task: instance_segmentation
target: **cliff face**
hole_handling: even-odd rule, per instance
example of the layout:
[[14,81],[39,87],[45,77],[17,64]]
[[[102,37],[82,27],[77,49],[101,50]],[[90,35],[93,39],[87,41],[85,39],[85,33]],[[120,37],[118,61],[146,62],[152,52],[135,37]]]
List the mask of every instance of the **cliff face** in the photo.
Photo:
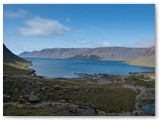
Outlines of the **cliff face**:
[[149,48],[134,48],[116,47],[105,47],[103,48],[61,48],[45,49],[38,51],[28,52],[24,52],[19,55],[19,56],[24,57],[28,57],[45,58],[67,58],[84,59],[93,59],[91,58],[97,59],[114,60],[124,60],[122,61],[131,60],[137,58],[137,57],[142,55],[146,53]]
[[[136,48],[118,47],[103,47],[101,48],[59,48],[45,49],[38,51],[28,52],[24,52],[19,55],[22,57],[27,57],[44,58],[70,58],[75,59],[92,60],[106,60],[123,61],[127,61],[127,63],[134,64],[134,62],[137,66],[139,62],[140,63],[139,65],[143,63],[143,59],[140,57],[143,57],[146,61],[146,64],[150,64],[148,65],[151,66],[155,63],[152,62],[155,60],[146,60],[147,55],[148,56],[149,50],[150,52],[150,54],[149,55],[152,56],[150,59],[152,58],[153,59],[155,55],[154,50],[150,50],[153,49],[155,48]],[[132,60],[138,61],[137,63]],[[141,60],[136,60],[139,59]]]

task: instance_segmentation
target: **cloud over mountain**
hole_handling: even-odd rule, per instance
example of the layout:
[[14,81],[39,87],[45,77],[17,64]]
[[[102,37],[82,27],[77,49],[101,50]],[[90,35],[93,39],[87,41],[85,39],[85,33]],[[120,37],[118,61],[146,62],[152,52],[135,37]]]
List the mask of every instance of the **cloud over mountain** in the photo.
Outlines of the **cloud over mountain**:
[[60,23],[59,21],[51,19],[46,19],[39,17],[35,17],[35,18],[27,20],[26,22],[25,20],[25,25],[26,23],[27,27],[20,27],[18,28],[21,35],[26,36],[31,36],[46,37],[55,36],[60,35],[66,32],[70,31],[70,28]]

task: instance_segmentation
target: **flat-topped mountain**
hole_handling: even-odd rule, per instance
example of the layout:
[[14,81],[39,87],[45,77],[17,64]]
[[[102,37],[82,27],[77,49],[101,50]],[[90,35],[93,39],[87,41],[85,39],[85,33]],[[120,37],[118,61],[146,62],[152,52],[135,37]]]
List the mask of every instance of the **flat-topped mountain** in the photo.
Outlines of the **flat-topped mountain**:
[[[143,58],[148,59],[146,58],[148,55],[150,50],[151,51],[153,52],[150,52],[150,56],[152,56],[153,60],[149,60],[146,64],[151,64],[148,66],[154,66],[154,62],[153,64],[155,54],[154,51],[155,48],[136,48],[118,47],[102,47],[98,48],[54,48],[39,50],[41,51],[25,52],[22,53],[18,56],[24,57],[41,58],[63,58],[61,59],[68,58],[76,59],[91,60],[107,60],[122,61],[126,61],[132,63],[132,60],[138,61],[135,59],[140,59],[143,55]],[[140,62],[141,63],[137,65],[141,65],[143,61],[139,60],[138,63]],[[154,50],[151,50],[152,49]]]

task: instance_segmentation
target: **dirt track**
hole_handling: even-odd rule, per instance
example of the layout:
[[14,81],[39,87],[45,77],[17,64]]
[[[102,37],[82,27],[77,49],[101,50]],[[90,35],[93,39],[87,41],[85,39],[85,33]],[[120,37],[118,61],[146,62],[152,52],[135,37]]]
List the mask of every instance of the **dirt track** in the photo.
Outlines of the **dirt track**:
[[136,86],[128,84],[123,85],[124,88],[129,88],[137,92],[137,95],[135,99],[136,101],[134,108],[135,106],[135,111],[136,111],[141,114],[144,115],[145,114],[139,107],[139,102],[142,96],[146,91],[146,90],[147,89],[142,86]]

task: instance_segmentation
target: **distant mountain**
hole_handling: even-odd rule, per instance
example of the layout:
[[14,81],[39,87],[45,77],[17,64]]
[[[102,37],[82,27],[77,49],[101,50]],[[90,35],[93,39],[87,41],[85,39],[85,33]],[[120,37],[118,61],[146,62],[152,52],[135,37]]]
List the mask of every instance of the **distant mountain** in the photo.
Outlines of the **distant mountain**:
[[[137,64],[140,65],[144,62],[140,60],[143,59],[140,57],[144,56],[142,57],[148,56],[149,51],[152,51],[150,50],[155,48],[136,48],[118,47],[101,47],[99,48],[54,48],[39,50],[41,51],[25,52],[22,53],[18,56],[25,57],[42,58],[70,58],[75,59],[92,60],[106,60],[123,61],[127,61],[127,62],[132,64],[133,60],[138,61],[135,59],[140,59]],[[150,65],[148,66],[152,66],[154,64],[153,61],[154,60],[147,60],[149,61],[145,63]],[[151,50],[153,51],[149,54],[153,56],[154,59],[155,54],[153,50]]]
[[155,48],[154,47],[150,49],[149,49],[146,54],[143,55],[138,57],[137,58],[127,62],[130,64],[135,65],[146,66],[151,67],[155,67]]

